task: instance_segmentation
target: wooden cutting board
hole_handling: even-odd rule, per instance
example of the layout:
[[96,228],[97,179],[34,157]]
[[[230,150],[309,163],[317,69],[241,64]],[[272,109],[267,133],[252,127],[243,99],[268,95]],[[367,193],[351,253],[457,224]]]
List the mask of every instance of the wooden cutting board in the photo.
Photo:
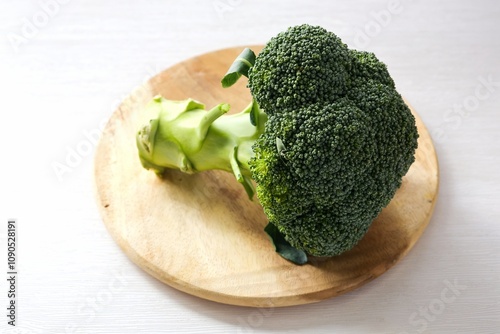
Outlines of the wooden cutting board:
[[[242,110],[251,99],[244,79],[229,89],[220,88],[220,80],[243,46],[213,52],[196,57],[176,65],[157,75],[130,95],[112,115],[103,133],[95,155],[95,187],[97,200],[104,223],[115,240],[133,262],[159,280],[175,288],[193,295],[222,303],[258,307],[275,307],[311,303],[339,295],[361,286],[381,275],[405,256],[422,234],[431,217],[438,192],[438,164],[435,150],[427,129],[414,111],[420,136],[415,161],[394,198],[374,222],[366,235],[354,249],[339,256],[323,260],[313,260],[304,266],[297,266],[283,259],[276,253],[263,229],[268,222],[257,201],[251,202],[232,174],[217,171],[188,175],[175,171],[168,171],[163,179],[142,168],[137,153],[134,134],[153,116],[145,114],[144,107],[154,95],[160,94],[169,99],[184,99],[191,97],[205,103],[208,109],[221,102],[231,103],[233,113]],[[251,47],[257,52],[261,47]]]

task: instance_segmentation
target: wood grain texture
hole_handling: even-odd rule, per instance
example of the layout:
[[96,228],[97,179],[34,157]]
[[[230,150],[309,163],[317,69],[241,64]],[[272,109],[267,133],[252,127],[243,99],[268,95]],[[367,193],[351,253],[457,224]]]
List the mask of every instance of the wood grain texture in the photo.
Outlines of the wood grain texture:
[[230,102],[235,113],[246,105],[250,98],[244,79],[231,89],[220,88],[220,79],[231,62],[242,49],[238,47],[216,51],[193,58],[174,66],[159,74],[128,97],[112,116],[104,131],[95,156],[95,177],[97,198],[103,220],[112,236],[133,262],[161,281],[175,288],[197,296],[222,303],[257,307],[268,306],[286,306],[315,302],[336,296],[361,286],[387,271],[411,249],[426,227],[432,214],[438,191],[438,165],[435,150],[425,126],[414,111],[420,136],[416,159],[393,200],[374,222],[366,235],[354,249],[337,257],[312,261],[304,266],[295,266],[277,255],[263,230],[267,220],[258,202],[249,201],[243,189],[230,173],[214,171],[190,175],[170,170],[161,179],[140,165],[135,144],[135,132],[152,117],[144,112],[144,106],[155,95],[160,94],[169,99],[182,99],[192,97],[205,103],[208,108],[220,102]]

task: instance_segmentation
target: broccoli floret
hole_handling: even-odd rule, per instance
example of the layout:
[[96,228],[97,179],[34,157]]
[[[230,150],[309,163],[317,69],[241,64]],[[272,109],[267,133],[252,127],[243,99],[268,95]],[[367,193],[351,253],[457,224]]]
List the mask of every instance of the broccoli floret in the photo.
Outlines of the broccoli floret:
[[271,39],[261,51],[256,59],[254,66],[249,71],[248,82],[251,93],[260,106],[270,115],[277,111],[318,102],[330,102],[345,94],[349,81],[349,74],[352,62],[347,46],[334,34],[325,30],[324,28],[307,25],[298,25],[290,28]]
[[236,115],[222,116],[228,109],[227,105],[220,105],[206,113],[203,105],[192,100],[175,103],[158,97],[149,107],[159,109],[159,117],[138,133],[138,145],[143,166],[162,173],[164,168],[175,168],[188,172],[195,172],[212,169],[232,171],[245,188],[250,198],[254,195],[253,180],[257,185],[257,196],[271,224],[292,247],[314,256],[332,256],[340,254],[354,247],[366,232],[374,219],[393,197],[414,159],[418,135],[414,117],[397,91],[385,64],[379,61],[373,53],[348,49],[337,36],[320,27],[301,25],[293,27],[271,39],[257,56],[247,49],[237,59],[223,82],[224,86],[229,86],[242,75],[248,76],[248,85],[253,99],[245,110]]
[[[402,98],[376,83],[375,88],[380,88],[379,97],[383,96],[374,109],[368,94],[368,101],[359,103],[344,97],[331,104],[315,104],[282,114],[270,116],[264,134],[259,137],[254,146],[255,155],[249,163],[252,176],[257,183],[257,194],[268,218],[293,246],[316,256],[329,256],[339,254],[353,247],[368,228],[373,220],[392,198],[409,166],[413,161],[413,155],[416,145],[416,133],[410,112],[401,104],[397,104]],[[277,148],[276,141],[280,142],[281,149]],[[324,240],[337,240],[325,244]]]
[[394,82],[389,73],[385,64],[379,61],[373,53],[363,51],[353,50],[349,50],[352,63],[351,76],[351,86],[362,86],[363,82],[370,79],[382,84],[387,85],[392,88],[395,88]]

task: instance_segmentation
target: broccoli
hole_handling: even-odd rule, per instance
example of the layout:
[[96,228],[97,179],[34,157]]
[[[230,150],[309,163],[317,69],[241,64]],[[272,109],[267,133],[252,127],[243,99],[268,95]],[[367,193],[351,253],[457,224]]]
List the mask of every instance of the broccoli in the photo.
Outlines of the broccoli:
[[414,159],[418,135],[414,117],[399,94],[385,65],[372,53],[350,49],[334,34],[323,28],[304,24],[292,27],[272,38],[257,56],[248,48],[237,58],[222,81],[223,86],[231,86],[241,75],[248,76],[248,87],[253,98],[246,109],[237,114],[220,117],[229,110],[228,104],[220,104],[207,112],[203,104],[193,100],[170,101],[161,97],[155,98],[148,107],[158,109],[158,117],[137,133],[137,144],[143,166],[162,174],[165,168],[174,168],[189,173],[215,169],[233,172],[238,181],[242,183],[251,199],[255,193],[269,220],[267,231],[270,235],[278,233],[290,247],[306,254],[321,257],[338,255],[354,247],[366,232],[374,219],[393,197]]

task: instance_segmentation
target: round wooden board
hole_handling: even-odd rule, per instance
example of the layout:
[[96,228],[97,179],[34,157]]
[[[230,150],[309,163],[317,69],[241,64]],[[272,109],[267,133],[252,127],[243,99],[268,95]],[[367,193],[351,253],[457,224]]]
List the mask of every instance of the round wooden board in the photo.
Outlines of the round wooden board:
[[250,96],[244,79],[229,89],[220,88],[220,79],[242,48],[230,48],[198,56],[176,65],[159,74],[129,96],[113,114],[103,133],[95,155],[95,177],[97,201],[105,224],[112,236],[133,262],[159,280],[184,292],[221,303],[258,307],[273,307],[303,304],[327,299],[357,288],[381,275],[407,254],[421,235],[431,218],[438,191],[438,162],[430,136],[420,118],[415,114],[420,137],[415,161],[394,198],[374,222],[366,235],[354,249],[339,256],[323,260],[313,260],[304,266],[297,266],[283,259],[276,253],[263,229],[268,222],[257,201],[251,202],[232,174],[217,171],[188,175],[175,171],[167,171],[162,179],[141,167],[135,144],[135,134],[152,116],[145,113],[144,107],[154,95],[160,94],[169,99],[183,99],[191,97],[203,102],[210,108],[220,102],[229,102],[234,112],[241,110],[249,102]]

